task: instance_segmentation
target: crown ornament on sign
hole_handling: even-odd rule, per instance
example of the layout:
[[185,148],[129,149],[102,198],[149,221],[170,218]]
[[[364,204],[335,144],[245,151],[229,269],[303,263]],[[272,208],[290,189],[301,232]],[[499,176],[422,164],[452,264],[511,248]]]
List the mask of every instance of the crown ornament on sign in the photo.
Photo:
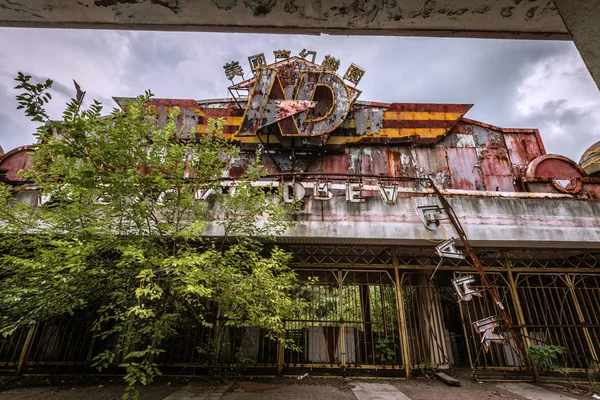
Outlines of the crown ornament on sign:
[[[356,87],[363,77],[367,70],[352,63],[348,68],[344,74],[343,79]],[[244,77],[243,69],[238,61],[231,61],[223,66],[227,79],[232,80],[237,76]],[[255,76],[258,69],[267,65],[266,59],[264,53],[259,53],[248,57],[248,61],[250,66],[251,71]],[[333,72],[337,72],[340,66],[340,59],[327,54],[321,63],[321,66]],[[299,53],[299,57],[314,63],[318,52],[304,48]],[[282,49],[273,51],[276,62],[282,60],[291,58],[291,50]]]
[[350,82],[355,86],[358,84],[364,75],[366,71],[366,70],[352,63],[348,68],[343,77],[343,79],[348,81]]
[[272,53],[274,53],[275,59],[276,61],[280,59],[285,59],[290,58],[291,54],[291,51],[289,50],[276,50]]

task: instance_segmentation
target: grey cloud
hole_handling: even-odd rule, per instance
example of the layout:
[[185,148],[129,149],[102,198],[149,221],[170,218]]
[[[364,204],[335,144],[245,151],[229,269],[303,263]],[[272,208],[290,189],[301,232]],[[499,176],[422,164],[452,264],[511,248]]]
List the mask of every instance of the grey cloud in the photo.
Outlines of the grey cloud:
[[[87,100],[94,98],[103,101],[107,108],[114,106],[110,96],[134,96],[149,88],[159,97],[188,98],[201,99],[227,96],[228,81],[224,77],[222,66],[232,60],[239,60],[249,74],[247,56],[264,52],[269,62],[273,60],[273,50],[289,49],[296,55],[303,48],[318,51],[317,61],[330,54],[341,59],[340,74],[353,62],[368,70],[358,88],[364,91],[360,99],[387,102],[449,102],[475,104],[468,117],[504,127],[538,127],[549,151],[560,152],[574,159],[598,137],[598,126],[600,95],[580,59],[564,72],[566,81],[581,82],[585,89],[567,88],[569,93],[555,95],[555,98],[535,98],[537,108],[526,115],[519,110],[520,88],[536,68],[549,76],[554,76],[558,66],[564,66],[565,60],[577,52],[570,42],[419,38],[398,37],[281,35],[169,32],[63,31],[46,31],[28,30],[24,33],[30,42],[28,51],[35,55],[38,45],[59,49],[70,62],[79,66],[65,75],[65,64],[60,57],[42,60],[27,59],[44,66],[43,74],[56,79],[54,75],[62,71],[63,78],[56,80],[66,85],[58,90],[66,96],[67,79],[74,78],[88,91]],[[18,139],[7,138],[6,129],[19,129],[25,127],[23,119],[8,102],[10,112],[0,112],[0,141],[6,148],[29,139],[26,134]],[[21,47],[15,46],[3,52],[9,61],[0,62],[0,79],[5,78],[9,68],[27,68],[9,63]],[[23,30],[0,30],[0,43],[9,40],[22,40]],[[8,89],[0,81],[0,100],[4,104],[11,97],[6,95]],[[583,97],[589,103],[585,107],[580,104]],[[41,44],[33,39],[43,37]],[[565,134],[556,134],[558,128]]]
[[[540,131],[544,133],[544,137],[548,153],[554,153],[568,155],[574,160],[578,161],[583,152],[594,142],[600,140],[600,130],[595,127],[600,126],[600,105],[593,107],[573,107],[566,99],[550,100],[542,105],[540,110],[533,113],[529,116],[526,122],[532,125],[537,123]],[[577,140],[584,137],[588,140]]]

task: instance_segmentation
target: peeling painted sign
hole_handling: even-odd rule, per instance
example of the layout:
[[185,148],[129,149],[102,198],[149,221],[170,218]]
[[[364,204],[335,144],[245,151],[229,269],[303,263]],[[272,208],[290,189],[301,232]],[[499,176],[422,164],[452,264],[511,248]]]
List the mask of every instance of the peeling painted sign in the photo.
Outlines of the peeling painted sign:
[[[350,89],[343,80],[335,72],[322,69],[310,69],[307,61],[296,58],[291,61],[266,67],[257,67],[257,76],[253,78],[254,84],[248,99],[242,123],[238,132],[239,135],[256,135],[259,128],[277,123],[279,133],[283,136],[319,136],[333,131],[343,124],[350,110],[351,103],[358,97],[358,91]],[[241,88],[248,85],[247,81],[233,87]]]
[[[181,109],[179,125],[186,136],[191,133],[204,134],[208,132],[208,118],[224,118],[223,136],[245,145],[255,146],[264,143],[286,147],[291,145],[309,147],[389,144],[431,144],[439,142],[459,121],[473,105],[467,104],[394,103],[367,102],[357,100],[361,93],[355,86],[365,74],[365,70],[352,63],[342,77],[326,65],[316,63],[296,55],[267,64],[264,53],[247,57],[252,73],[250,78],[233,84],[228,88],[233,98],[208,100],[152,99],[148,103],[155,109],[160,121],[164,121],[170,108],[177,106]],[[233,61],[227,64],[233,74],[239,72],[238,64]],[[116,98],[117,102],[123,107],[127,98]],[[301,55],[308,56],[315,52],[303,51]],[[234,93],[248,93],[235,98]],[[294,142],[294,137],[303,139]]]

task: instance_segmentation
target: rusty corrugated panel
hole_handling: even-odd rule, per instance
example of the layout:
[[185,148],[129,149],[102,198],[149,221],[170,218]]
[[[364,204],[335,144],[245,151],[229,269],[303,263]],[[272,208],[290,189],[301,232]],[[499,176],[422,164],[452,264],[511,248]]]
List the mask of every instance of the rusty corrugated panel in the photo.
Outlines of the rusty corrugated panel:
[[502,148],[492,148],[494,147],[487,148],[477,148],[479,160],[482,170],[483,176],[513,176],[510,163],[506,149]]
[[514,183],[515,177],[512,170],[507,151],[505,148],[493,147],[478,149],[479,160],[486,187],[488,191],[514,191],[515,189]]
[[341,173],[348,173],[349,160],[349,156],[346,152],[341,154],[326,154],[316,160],[310,167],[310,171],[318,172]]
[[514,178],[513,176],[490,175],[484,177],[485,184],[488,191],[515,192]]
[[[404,177],[417,177],[416,156],[416,152],[414,147],[386,147],[387,156],[386,156],[388,171],[388,175]],[[405,187],[416,187],[416,182],[400,182],[399,185]]]
[[349,159],[348,171],[351,173],[374,175],[387,175],[387,160],[385,148],[378,146],[365,146],[363,147],[354,147],[345,149]]
[[450,188],[452,184],[445,153],[434,147],[415,147],[415,171],[417,177],[425,177],[429,174],[439,187],[446,188]]
[[449,171],[453,189],[476,190],[485,190],[486,188],[478,162],[477,153],[474,147],[459,147],[455,148],[446,148],[445,150],[449,167]]
[[534,159],[542,154],[537,138],[536,134],[516,133],[505,133],[504,138],[510,159],[513,165],[521,165],[526,166]]
[[503,137],[501,132],[483,127],[475,125],[471,125],[470,128],[471,128],[475,143],[476,146],[481,148],[498,147],[504,147]]

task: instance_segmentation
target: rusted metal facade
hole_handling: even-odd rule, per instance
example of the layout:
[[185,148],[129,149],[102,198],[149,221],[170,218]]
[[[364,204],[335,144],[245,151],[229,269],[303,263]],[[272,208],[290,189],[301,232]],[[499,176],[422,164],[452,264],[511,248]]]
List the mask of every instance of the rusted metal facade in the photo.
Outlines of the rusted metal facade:
[[[359,101],[360,90],[344,82],[331,71],[297,56],[257,69],[256,76],[232,86],[236,90],[247,90],[250,98],[205,100],[153,99],[150,103],[162,122],[173,107],[180,107],[179,123],[181,136],[187,138],[207,133],[209,118],[224,118],[223,135],[240,144],[244,154],[229,167],[229,177],[238,178],[253,159],[257,145],[264,149],[263,163],[271,174],[297,172],[320,174],[350,174],[358,177],[371,175],[388,178],[423,177],[431,175],[438,187],[453,189],[483,191],[568,193],[580,198],[600,198],[600,182],[594,178],[588,178],[586,172],[573,161],[561,156],[547,154],[538,129],[505,129],[463,117],[473,105],[410,103],[383,103]],[[114,98],[121,106],[125,105],[127,98]],[[415,187],[414,182],[401,184]],[[325,73],[328,79],[318,78]],[[311,78],[316,82],[303,83]]]
[[[537,129],[505,129],[464,117],[472,105],[368,102],[358,100],[361,91],[356,87],[364,71],[355,65],[341,77],[336,74],[334,57],[325,65],[281,53],[284,58],[268,65],[262,55],[251,56],[252,78],[230,85],[231,98],[210,100],[154,99],[148,103],[162,124],[173,107],[179,107],[179,136],[189,140],[208,132],[208,119],[224,118],[223,136],[239,144],[241,154],[230,162],[223,186],[243,175],[259,149],[267,174],[261,183],[290,189],[306,203],[296,232],[280,238],[279,244],[294,254],[292,265],[300,277],[301,293],[310,307],[286,323],[288,337],[300,350],[285,349],[256,328],[226,328],[214,314],[205,317],[217,327],[213,330],[198,326],[178,334],[158,363],[190,373],[220,366],[244,368],[245,373],[294,373],[299,370],[333,369],[345,373],[391,375],[409,378],[429,367],[468,365],[478,377],[533,379],[551,373],[534,369],[517,345],[515,334],[527,345],[555,344],[568,349],[559,361],[573,372],[594,373],[600,351],[600,320],[596,311],[600,305],[600,243],[592,239],[599,228],[600,177],[591,177],[576,163],[563,156],[547,154]],[[488,295],[457,303],[451,280],[479,272],[471,261],[446,259],[434,252],[441,239],[428,234],[411,202],[433,204],[442,196],[452,198],[456,206],[464,199],[472,210],[456,217],[466,225],[496,228],[499,236],[536,230],[542,244],[519,240],[522,236],[500,238],[494,246],[476,246],[475,252],[513,327],[500,343],[492,343],[487,352],[473,324],[499,311]],[[94,353],[119,340],[118,336],[100,344],[89,332],[89,318],[48,322],[15,334],[0,343],[0,367],[18,370],[88,366]],[[0,180],[26,190],[27,186],[15,172],[28,166],[28,147],[13,150],[0,158]],[[342,237],[325,233],[360,225],[361,229]],[[225,68],[231,80],[240,74],[234,62]],[[591,241],[576,243],[581,232],[590,232]],[[209,343],[218,343],[217,350],[197,352]],[[384,226],[395,233],[385,237],[375,227]],[[115,98],[119,105],[126,108],[126,98]],[[567,212],[575,205],[581,209],[578,214]],[[330,223],[334,230],[316,230]],[[423,184],[430,178],[436,190]],[[547,208],[535,213],[532,206]],[[307,278],[319,276],[318,284]],[[395,225],[409,228],[393,230]]]

